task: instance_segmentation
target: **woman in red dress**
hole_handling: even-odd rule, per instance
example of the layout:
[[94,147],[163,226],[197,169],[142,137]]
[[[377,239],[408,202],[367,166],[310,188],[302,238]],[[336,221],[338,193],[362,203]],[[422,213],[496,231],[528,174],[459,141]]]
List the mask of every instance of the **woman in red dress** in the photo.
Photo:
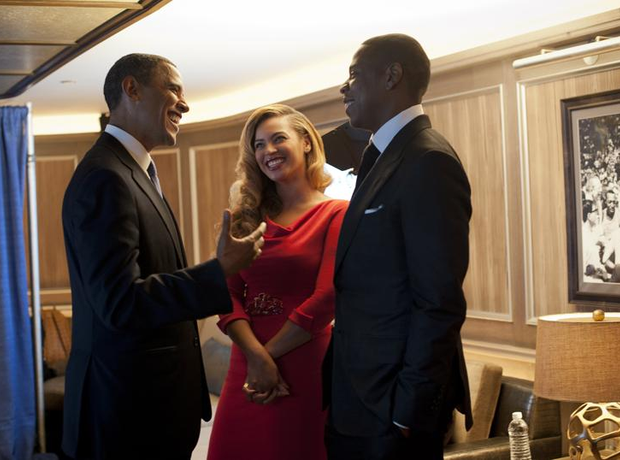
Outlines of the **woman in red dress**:
[[218,325],[233,341],[230,367],[216,411],[207,460],[321,460],[326,458],[323,440],[325,417],[321,401],[321,364],[330,339],[335,297],[332,283],[337,242],[347,202],[329,199],[322,193],[331,180],[323,171],[325,160],[322,140],[314,127],[304,115],[287,106],[276,104],[256,110],[247,121],[241,136],[241,152],[237,167],[238,180],[233,188],[232,207],[232,233],[238,237],[247,234],[264,220],[267,224],[262,254],[251,267],[227,280],[234,306],[231,314],[222,316]]

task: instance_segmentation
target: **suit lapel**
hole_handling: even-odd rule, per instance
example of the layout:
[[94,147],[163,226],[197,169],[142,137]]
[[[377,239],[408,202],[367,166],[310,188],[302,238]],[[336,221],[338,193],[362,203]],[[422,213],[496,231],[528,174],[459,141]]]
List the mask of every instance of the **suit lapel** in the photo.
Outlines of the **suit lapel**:
[[356,232],[362,216],[377,193],[394,172],[403,159],[405,148],[417,134],[423,130],[431,127],[429,119],[426,115],[420,115],[402,128],[378,159],[360,186],[353,195],[342,225],[338,245],[335,266],[335,273],[337,273]]
[[163,198],[164,202],[165,202],[168,213],[174,225],[175,231],[179,244],[176,250],[180,250],[181,257],[182,267],[187,267],[187,260],[185,251],[181,235],[181,232],[171,207],[164,195]]
[[178,261],[181,267],[186,267],[184,253],[177,226],[171,211],[165,201],[159,194],[153,184],[131,155],[117,139],[107,133],[103,133],[100,138],[100,141],[114,152],[122,163],[131,170],[133,180],[148,198],[156,209],[169,233],[173,241]]

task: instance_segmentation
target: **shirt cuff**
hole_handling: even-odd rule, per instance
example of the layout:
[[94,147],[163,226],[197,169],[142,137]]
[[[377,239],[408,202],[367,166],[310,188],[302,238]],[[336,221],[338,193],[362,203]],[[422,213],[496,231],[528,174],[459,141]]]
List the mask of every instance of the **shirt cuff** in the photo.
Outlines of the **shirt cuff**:
[[395,421],[393,421],[393,424],[402,429],[404,429],[409,430],[410,428],[400,424]]

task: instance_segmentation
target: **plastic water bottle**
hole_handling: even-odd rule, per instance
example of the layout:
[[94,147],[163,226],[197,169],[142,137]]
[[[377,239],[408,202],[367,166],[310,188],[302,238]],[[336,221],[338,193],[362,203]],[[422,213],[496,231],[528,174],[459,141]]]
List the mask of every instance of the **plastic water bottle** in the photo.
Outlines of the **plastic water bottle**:
[[512,420],[508,427],[508,431],[510,447],[510,460],[532,460],[530,449],[529,442],[528,428],[527,424],[523,419],[522,412],[512,412]]

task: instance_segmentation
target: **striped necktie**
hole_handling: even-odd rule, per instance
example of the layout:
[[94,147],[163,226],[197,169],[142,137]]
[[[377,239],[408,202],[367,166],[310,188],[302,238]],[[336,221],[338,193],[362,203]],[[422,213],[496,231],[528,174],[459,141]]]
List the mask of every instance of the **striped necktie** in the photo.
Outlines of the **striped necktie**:
[[147,169],[148,174],[156,189],[160,196],[161,197],[163,198],[163,194],[161,188],[160,182],[157,174],[157,170],[154,162],[152,161],[151,161]]
[[371,141],[365,149],[362,155],[361,163],[356,181],[355,190],[357,190],[372,167],[376,161],[380,154],[380,152]]

